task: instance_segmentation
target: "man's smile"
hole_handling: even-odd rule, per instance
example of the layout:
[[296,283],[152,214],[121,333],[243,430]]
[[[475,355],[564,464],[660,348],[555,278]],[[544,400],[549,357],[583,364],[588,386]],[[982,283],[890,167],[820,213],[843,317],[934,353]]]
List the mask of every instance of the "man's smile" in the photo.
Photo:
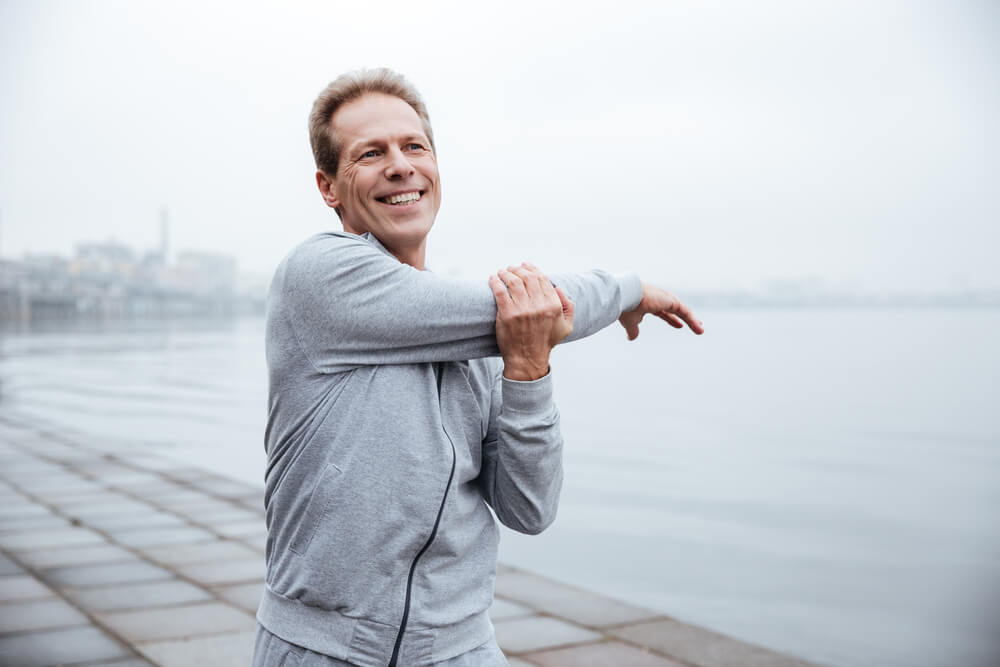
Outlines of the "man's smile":
[[381,202],[396,206],[404,206],[412,204],[420,200],[423,194],[423,190],[412,190],[388,195],[376,198]]

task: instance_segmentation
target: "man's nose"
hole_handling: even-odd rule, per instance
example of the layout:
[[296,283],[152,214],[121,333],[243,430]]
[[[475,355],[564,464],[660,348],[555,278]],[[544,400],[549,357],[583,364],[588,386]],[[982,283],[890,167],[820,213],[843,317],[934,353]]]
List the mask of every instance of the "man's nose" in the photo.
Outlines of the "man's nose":
[[404,153],[398,148],[392,148],[387,155],[388,160],[385,173],[386,177],[392,179],[400,179],[405,178],[413,174],[415,170],[413,166],[409,161]]

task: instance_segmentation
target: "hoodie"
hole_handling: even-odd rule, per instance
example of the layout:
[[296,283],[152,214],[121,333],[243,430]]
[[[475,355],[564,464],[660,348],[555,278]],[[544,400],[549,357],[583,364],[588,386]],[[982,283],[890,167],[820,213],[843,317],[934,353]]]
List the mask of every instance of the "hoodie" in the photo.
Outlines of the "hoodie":
[[[518,532],[537,534],[554,520],[562,481],[562,441],[550,374],[526,383],[504,378],[495,335],[496,305],[487,281],[464,281],[423,271],[398,261],[370,234],[331,232],[315,235],[295,248],[278,266],[267,297],[266,351],[269,379],[265,505],[268,531],[266,589],[256,617],[264,628],[288,642],[364,667],[434,664],[472,650],[494,637],[488,611],[492,602],[499,536],[495,519]],[[576,303],[572,341],[596,332],[638,304],[643,288],[635,275],[615,276],[598,270],[550,277]]]

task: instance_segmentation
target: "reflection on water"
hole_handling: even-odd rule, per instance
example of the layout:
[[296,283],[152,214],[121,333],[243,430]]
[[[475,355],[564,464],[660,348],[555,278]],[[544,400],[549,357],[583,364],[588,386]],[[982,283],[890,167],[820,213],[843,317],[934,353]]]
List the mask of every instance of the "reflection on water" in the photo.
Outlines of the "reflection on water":
[[[638,341],[628,344],[617,327],[555,351],[552,365],[565,440],[566,479],[558,521],[540,537],[503,532],[503,560],[775,648],[836,665],[988,665],[1000,654],[996,621],[1000,608],[1000,425],[992,383],[1000,374],[1000,312],[993,310],[788,310],[722,310],[700,313],[708,329],[702,338],[647,322]],[[202,321],[82,323],[0,332],[0,412],[115,441],[136,443],[253,483],[262,482],[266,385],[261,319]]]

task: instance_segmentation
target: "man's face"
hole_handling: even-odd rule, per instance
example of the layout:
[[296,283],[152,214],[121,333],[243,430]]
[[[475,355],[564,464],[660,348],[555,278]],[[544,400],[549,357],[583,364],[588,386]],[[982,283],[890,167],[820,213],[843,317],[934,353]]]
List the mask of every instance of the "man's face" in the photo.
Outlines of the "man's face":
[[342,147],[338,169],[327,192],[327,203],[340,209],[342,222],[346,231],[358,234],[370,232],[393,253],[422,248],[440,207],[440,185],[436,159],[419,117],[411,106],[397,97],[376,93],[367,94],[340,107],[330,120]]

